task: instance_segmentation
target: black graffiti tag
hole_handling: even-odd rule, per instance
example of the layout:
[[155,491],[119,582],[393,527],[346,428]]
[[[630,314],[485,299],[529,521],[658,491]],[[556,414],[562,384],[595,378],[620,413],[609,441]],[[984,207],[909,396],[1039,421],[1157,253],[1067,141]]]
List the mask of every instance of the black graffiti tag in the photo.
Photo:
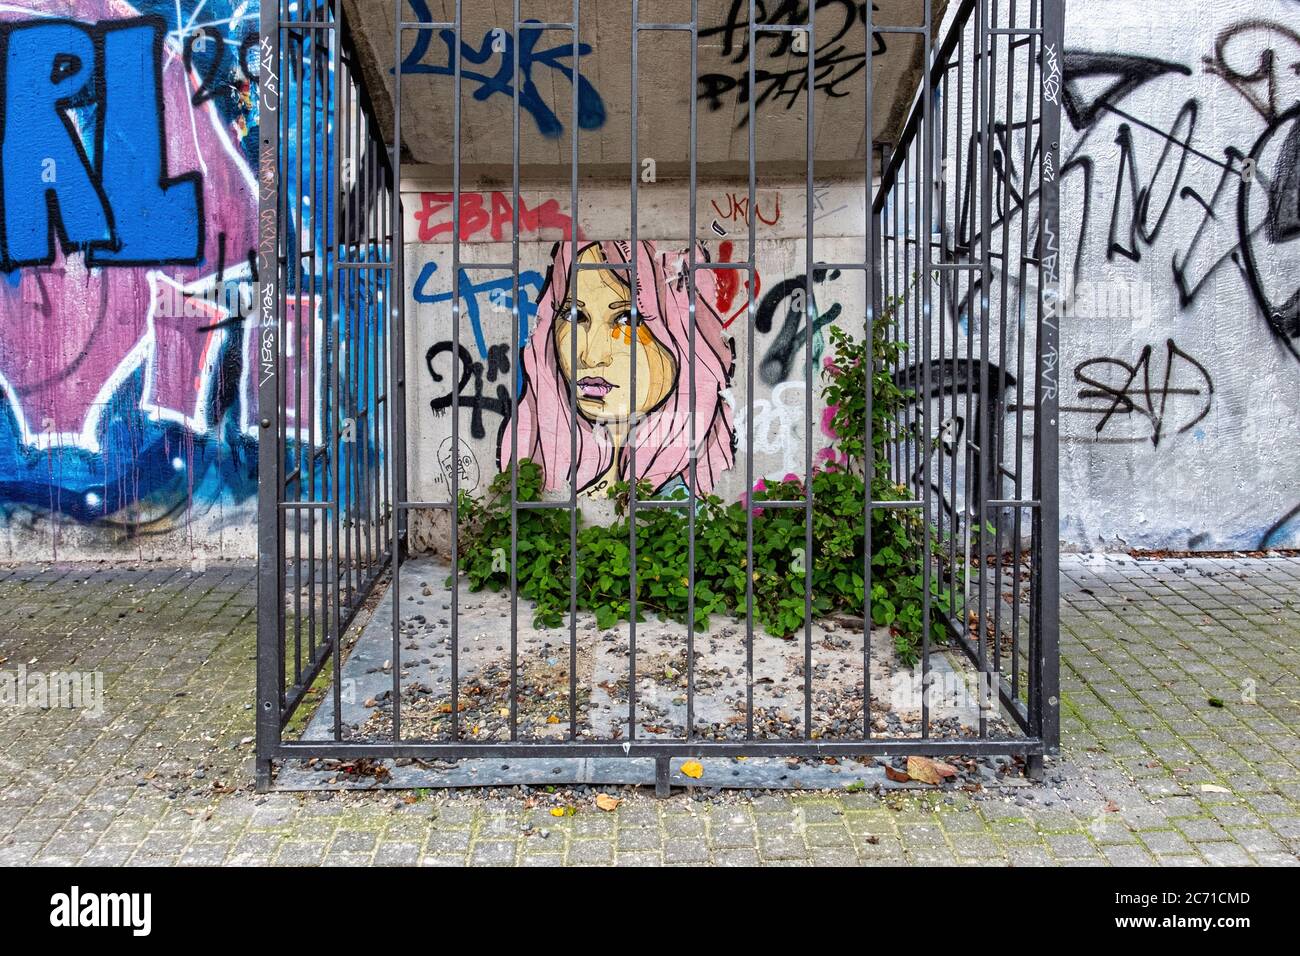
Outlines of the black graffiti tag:
[[[1094,430],[1100,436],[1116,415],[1136,415],[1147,419],[1150,425],[1150,440],[1157,448],[1166,429],[1175,426],[1177,433],[1185,433],[1205,418],[1210,410],[1214,388],[1210,374],[1201,363],[1178,346],[1172,338],[1167,340],[1163,373],[1157,373],[1153,384],[1152,365],[1153,345],[1145,346],[1136,362],[1131,364],[1119,358],[1102,357],[1086,360],[1075,368],[1075,379],[1083,385],[1078,394],[1080,401],[1101,400],[1101,404],[1078,407],[1063,407],[1062,411],[1093,413],[1100,416]],[[1171,424],[1167,420],[1170,413],[1170,399],[1176,395],[1204,399]],[[1180,363],[1189,367],[1184,384],[1174,384]],[[1102,374],[1104,369],[1117,369],[1120,373],[1111,379]]]

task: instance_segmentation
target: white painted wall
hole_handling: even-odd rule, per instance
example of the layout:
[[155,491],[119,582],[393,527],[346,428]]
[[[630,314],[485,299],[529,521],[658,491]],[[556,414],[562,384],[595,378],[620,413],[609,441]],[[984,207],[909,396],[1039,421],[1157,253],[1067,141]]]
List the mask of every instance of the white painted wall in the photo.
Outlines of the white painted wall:
[[[1292,0],[1072,0],[1067,9],[1066,64],[1068,118],[1063,121],[1062,233],[1076,298],[1062,328],[1061,510],[1063,542],[1081,548],[1213,549],[1300,546],[1300,519],[1282,520],[1300,501],[1300,342],[1296,311],[1300,274],[1300,4]],[[1267,312],[1282,313],[1290,334],[1274,333]],[[1253,182],[1242,183],[1242,157],[1256,158]]]

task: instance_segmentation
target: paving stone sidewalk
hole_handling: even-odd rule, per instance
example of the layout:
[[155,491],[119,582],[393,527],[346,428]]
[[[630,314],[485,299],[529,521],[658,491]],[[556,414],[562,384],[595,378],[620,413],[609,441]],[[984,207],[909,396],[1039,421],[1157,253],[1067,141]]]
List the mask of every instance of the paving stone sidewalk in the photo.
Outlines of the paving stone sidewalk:
[[[581,864],[844,864],[1123,865],[1298,864],[1300,844],[1300,558],[1162,560],[1076,556],[1063,559],[1063,755],[1049,767],[1048,784],[994,793],[935,793],[677,794],[666,801],[629,788],[613,814],[597,810],[590,798],[518,793],[254,794],[251,757],[255,587],[252,566],[213,562],[201,573],[160,565],[0,566],[0,676],[74,671],[102,673],[106,700],[102,714],[0,705],[0,864]],[[567,798],[578,812],[558,818],[550,810]]]

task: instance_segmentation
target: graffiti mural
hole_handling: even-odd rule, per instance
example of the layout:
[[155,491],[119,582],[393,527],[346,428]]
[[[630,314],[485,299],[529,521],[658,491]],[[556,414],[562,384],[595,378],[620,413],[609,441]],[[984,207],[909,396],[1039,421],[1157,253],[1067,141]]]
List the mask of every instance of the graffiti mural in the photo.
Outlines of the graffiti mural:
[[[640,242],[598,238],[600,220],[617,222],[628,200],[625,189],[592,186],[583,223],[570,220],[566,193],[526,192],[495,227],[486,212],[503,204],[486,193],[461,195],[461,208],[486,211],[471,230],[463,224],[459,276],[452,277],[449,227],[406,247],[412,307],[407,327],[419,330],[420,360],[408,420],[421,423],[409,442],[413,483],[426,483],[426,501],[446,496],[450,461],[457,458],[462,490],[475,492],[517,456],[541,463],[547,491],[563,496],[573,483],[580,494],[601,499],[612,483],[631,480],[634,448],[636,476],[664,496],[689,487],[692,429],[695,438],[697,494],[742,495],[748,442],[753,440],[754,479],[781,479],[804,468],[807,440],[817,461],[833,437],[818,425],[826,414],[819,387],[827,324],[865,317],[863,277],[814,268],[810,296],[801,221],[773,214],[804,196],[801,187],[765,189],[756,205],[762,216],[752,278],[746,269],[747,247],[715,219],[698,221],[694,303],[687,278],[692,246],[682,235],[674,197],[642,216]],[[829,188],[818,254],[832,258],[858,246],[863,216],[853,186]],[[728,210],[727,227],[746,216],[734,206],[748,194],[721,186],[700,192],[700,210]],[[431,204],[450,206],[449,198],[410,203],[408,236],[417,236],[420,220],[442,223],[448,210],[426,215]],[[513,213],[520,219],[518,301],[512,274],[473,265],[511,261]],[[458,409],[460,455],[452,456],[452,406]],[[813,382],[812,435],[805,435],[809,376]],[[451,301],[460,302],[460,340],[452,335]],[[630,321],[634,302],[639,319],[634,341]],[[551,210],[530,222],[524,211]]]
[[254,189],[251,161],[257,121],[255,98],[257,3],[224,0],[17,0],[0,7],[0,48],[7,50],[0,82],[0,149],[3,189],[0,195],[0,526],[36,525],[49,517],[105,529],[108,541],[172,530],[203,514],[221,524],[247,519],[255,482],[255,449],[240,427],[243,317],[251,307]]
[[[696,273],[694,394],[688,386],[690,307],[687,280],[651,242],[611,241],[587,244],[578,253],[578,266],[609,264],[610,268],[579,268],[575,287],[570,287],[570,244],[558,243],[539,303],[537,326],[523,354],[525,385],[518,413],[518,454],[543,464],[547,487],[557,489],[574,480],[580,492],[595,493],[615,482],[633,480],[632,457],[636,457],[635,477],[661,493],[687,485],[692,454],[691,419],[694,408],[697,494],[708,494],[734,460],[732,415],[721,394],[730,384],[732,357],[719,314],[711,307],[717,296],[711,272]],[[504,467],[512,460],[510,429],[503,429],[499,457]],[[613,266],[626,264],[636,255],[636,288],[628,270],[617,271]],[[631,311],[637,309],[636,349],[632,348]],[[577,456],[573,457],[570,431],[577,427]],[[576,409],[570,401],[570,391],[576,388]],[[702,247],[697,258],[709,261]]]

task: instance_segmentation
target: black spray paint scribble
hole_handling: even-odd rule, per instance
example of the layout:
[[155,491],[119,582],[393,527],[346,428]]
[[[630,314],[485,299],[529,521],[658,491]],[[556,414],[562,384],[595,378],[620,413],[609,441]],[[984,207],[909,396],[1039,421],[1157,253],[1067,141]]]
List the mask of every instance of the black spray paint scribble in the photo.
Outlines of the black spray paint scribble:
[[[1300,360],[1300,164],[1300,102],[1294,77],[1300,60],[1300,34],[1284,24],[1250,18],[1232,25],[1218,35],[1212,52],[1198,67],[1221,80],[1259,119],[1254,141],[1214,143],[1203,119],[1200,95],[1183,99],[1154,113],[1133,101],[1146,85],[1171,76],[1195,76],[1190,65],[1148,57],[1086,51],[1067,51],[1063,103],[1070,125],[1081,134],[1062,168],[1062,177],[1079,176],[1083,189],[1080,237],[1074,268],[1078,282],[1084,241],[1104,222],[1107,258],[1139,261],[1155,251],[1167,229],[1177,222],[1181,235],[1192,222],[1191,238],[1172,251],[1171,270],[1183,309],[1213,286],[1210,280],[1232,269],[1247,286],[1273,337]],[[1157,159],[1143,167],[1135,144],[1141,136],[1164,140]],[[1206,165],[1217,167],[1213,190],[1191,184],[1192,170],[1203,171]],[[1094,209],[1095,189],[1110,182],[1109,209]],[[1112,172],[1097,156],[1112,153],[1120,147]],[[1208,92],[1204,83],[1194,85],[1197,94]]]
[[[861,88],[853,81],[866,67],[858,25],[866,26],[866,4],[849,0],[816,0],[816,28],[813,87],[829,98],[845,98]],[[730,72],[711,72],[698,76],[697,98],[713,113],[730,103],[745,104],[750,100],[748,69],[748,0],[732,0],[726,17],[720,25],[699,30],[701,39],[721,38],[721,54],[735,69]],[[788,31],[760,33],[755,56],[766,63],[781,63],[781,68],[754,67],[755,109],[767,103],[784,103],[786,109],[792,109],[807,92],[807,53],[795,48],[795,33]],[[770,4],[759,0],[755,7],[755,22],[761,26],[801,25],[809,22],[809,4],[803,0],[776,0]],[[873,38],[873,55],[883,55],[887,48],[883,36],[877,31]],[[743,128],[748,124],[748,112],[742,112],[736,127]],[[797,58],[793,67],[783,66],[791,55]],[[734,92],[734,100],[725,99]]]
[[[1133,363],[1114,357],[1096,357],[1078,363],[1073,374],[1080,385],[1078,400],[1093,403],[1062,407],[1060,411],[1097,415],[1095,432],[1100,437],[1117,417],[1145,419],[1149,427],[1149,441],[1158,448],[1163,434],[1170,429],[1179,434],[1188,432],[1209,414],[1214,390],[1212,378],[1203,364],[1181,348],[1171,338],[1166,341],[1163,368],[1153,368],[1154,346],[1146,345]],[[1138,436],[1117,439],[1121,441],[1140,442],[1148,439]],[[1171,398],[1177,406],[1171,409]]]
[[[1214,289],[1216,278],[1236,276],[1249,292],[1271,336],[1300,361],[1300,97],[1300,35],[1290,26],[1251,18],[1221,31],[1204,62],[1190,65],[1157,58],[1106,51],[1066,50],[1062,102],[1069,124],[1077,134],[1060,172],[1060,180],[1074,179],[1078,228],[1069,288],[1077,288],[1084,276],[1086,243],[1103,238],[1106,260],[1152,261],[1161,270],[1166,262],[1183,310]],[[1022,168],[1028,130],[1024,122],[995,122],[989,135],[993,177],[992,242],[1016,222],[1022,209],[1037,196],[1032,182],[1026,187]],[[975,183],[968,180],[954,198],[953,222],[942,231],[942,257],[950,261],[970,254],[980,241]],[[1200,99],[1215,93],[1237,99],[1259,122],[1246,139],[1213,144]],[[943,277],[943,306],[951,315],[966,318],[984,290],[979,280],[963,284],[954,273]],[[1143,95],[1157,82],[1163,95],[1171,78],[1198,95],[1148,97],[1161,106],[1153,114]],[[1143,162],[1139,138],[1153,138],[1162,144],[1155,159]],[[979,140],[971,133],[965,143],[967,168],[977,162]],[[1035,169],[1042,145],[1034,139],[1028,144],[1029,170]],[[1223,82],[1224,86],[1189,82],[1199,71]],[[1036,225],[1031,218],[1028,248],[1037,249]],[[1160,248],[1174,236],[1180,237],[1174,249]],[[1205,181],[1205,168],[1214,170],[1210,184]]]
[[[471,410],[471,436],[477,441],[487,437],[482,417],[485,411],[494,413],[507,420],[511,411],[511,396],[505,380],[510,370],[509,345],[503,343],[489,346],[487,363],[476,359],[465,345],[458,346],[460,379],[454,391],[459,397],[459,408]],[[440,355],[447,354],[447,372],[450,373],[450,354],[453,344],[448,340],[431,345],[426,354],[426,366],[433,382],[442,383],[447,379],[434,365]],[[436,417],[451,409],[453,402],[453,391],[449,391],[430,400],[430,406]],[[494,382],[496,395],[487,394]],[[472,379],[473,390],[467,394],[466,389]]]
[[[817,336],[824,327],[835,322],[840,316],[842,306],[838,303],[831,304],[823,313],[816,308],[815,296],[811,303],[805,303],[803,293],[806,288],[806,275],[791,276],[778,283],[765,293],[755,311],[755,330],[760,334],[766,335],[772,331],[777,313],[784,307],[785,311],[780,327],[758,366],[761,381],[773,387],[788,379],[796,360],[802,361],[806,348],[806,306],[811,304],[814,317],[812,335]],[[827,279],[839,279],[840,271],[820,269],[813,272],[813,282],[818,285]]]

